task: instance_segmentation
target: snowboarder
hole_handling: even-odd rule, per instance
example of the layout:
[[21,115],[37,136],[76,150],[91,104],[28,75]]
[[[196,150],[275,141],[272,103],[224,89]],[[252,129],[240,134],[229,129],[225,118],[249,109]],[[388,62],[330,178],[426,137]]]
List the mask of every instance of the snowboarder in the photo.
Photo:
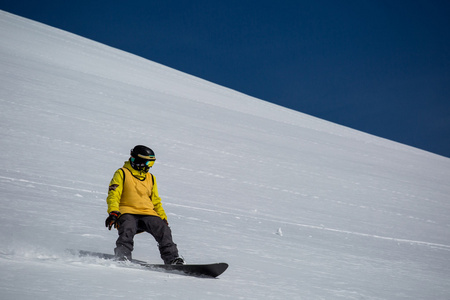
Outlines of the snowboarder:
[[118,229],[119,236],[116,242],[116,247],[114,250],[116,258],[120,260],[131,260],[131,253],[134,247],[134,237],[136,233],[146,232],[150,233],[157,241],[161,257],[165,264],[184,264],[184,260],[179,256],[177,246],[173,241],[170,227],[168,225],[167,217],[161,203],[161,199],[158,194],[156,181],[154,175],[148,172],[155,162],[155,153],[149,148],[142,145],[137,145],[131,150],[129,160],[125,162],[123,167],[117,170],[114,174],[110,184],[107,198],[108,210],[109,215],[105,221],[105,225],[110,231],[113,226]]

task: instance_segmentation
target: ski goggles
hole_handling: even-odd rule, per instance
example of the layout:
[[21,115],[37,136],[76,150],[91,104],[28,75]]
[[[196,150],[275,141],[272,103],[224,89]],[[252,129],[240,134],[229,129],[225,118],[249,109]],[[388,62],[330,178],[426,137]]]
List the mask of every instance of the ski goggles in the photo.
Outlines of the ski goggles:
[[138,165],[151,167],[154,165],[155,161],[155,157],[153,156],[154,157],[149,156],[148,159],[146,156],[145,158],[141,155],[137,155],[140,157],[137,159],[131,156],[131,162],[132,162]]

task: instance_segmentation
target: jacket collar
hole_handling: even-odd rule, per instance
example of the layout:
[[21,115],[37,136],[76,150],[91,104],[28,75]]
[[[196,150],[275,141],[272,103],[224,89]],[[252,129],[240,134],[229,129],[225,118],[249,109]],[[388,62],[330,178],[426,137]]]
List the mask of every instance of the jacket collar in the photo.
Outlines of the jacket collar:
[[141,180],[144,180],[146,178],[147,172],[143,171],[141,171],[133,169],[129,161],[126,161],[123,167],[127,169],[131,172],[133,176]]

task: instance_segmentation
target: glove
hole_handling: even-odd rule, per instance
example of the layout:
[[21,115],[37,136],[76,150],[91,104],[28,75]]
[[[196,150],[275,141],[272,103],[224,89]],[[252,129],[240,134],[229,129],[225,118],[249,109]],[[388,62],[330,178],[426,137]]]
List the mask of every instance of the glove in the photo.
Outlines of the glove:
[[108,228],[110,231],[113,225],[115,229],[117,227],[116,223],[121,214],[120,212],[116,211],[111,211],[109,215],[105,221],[105,227],[109,227]]

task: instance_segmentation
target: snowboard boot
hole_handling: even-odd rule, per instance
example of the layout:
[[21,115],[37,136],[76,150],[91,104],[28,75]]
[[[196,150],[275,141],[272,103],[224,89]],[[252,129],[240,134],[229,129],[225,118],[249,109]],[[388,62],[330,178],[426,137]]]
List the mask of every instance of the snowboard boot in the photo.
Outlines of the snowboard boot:
[[174,259],[169,263],[172,265],[184,265],[185,263],[183,258],[179,257],[178,257]]
[[114,249],[116,260],[121,261],[131,261],[132,259],[131,251],[126,248],[126,247],[121,246]]

